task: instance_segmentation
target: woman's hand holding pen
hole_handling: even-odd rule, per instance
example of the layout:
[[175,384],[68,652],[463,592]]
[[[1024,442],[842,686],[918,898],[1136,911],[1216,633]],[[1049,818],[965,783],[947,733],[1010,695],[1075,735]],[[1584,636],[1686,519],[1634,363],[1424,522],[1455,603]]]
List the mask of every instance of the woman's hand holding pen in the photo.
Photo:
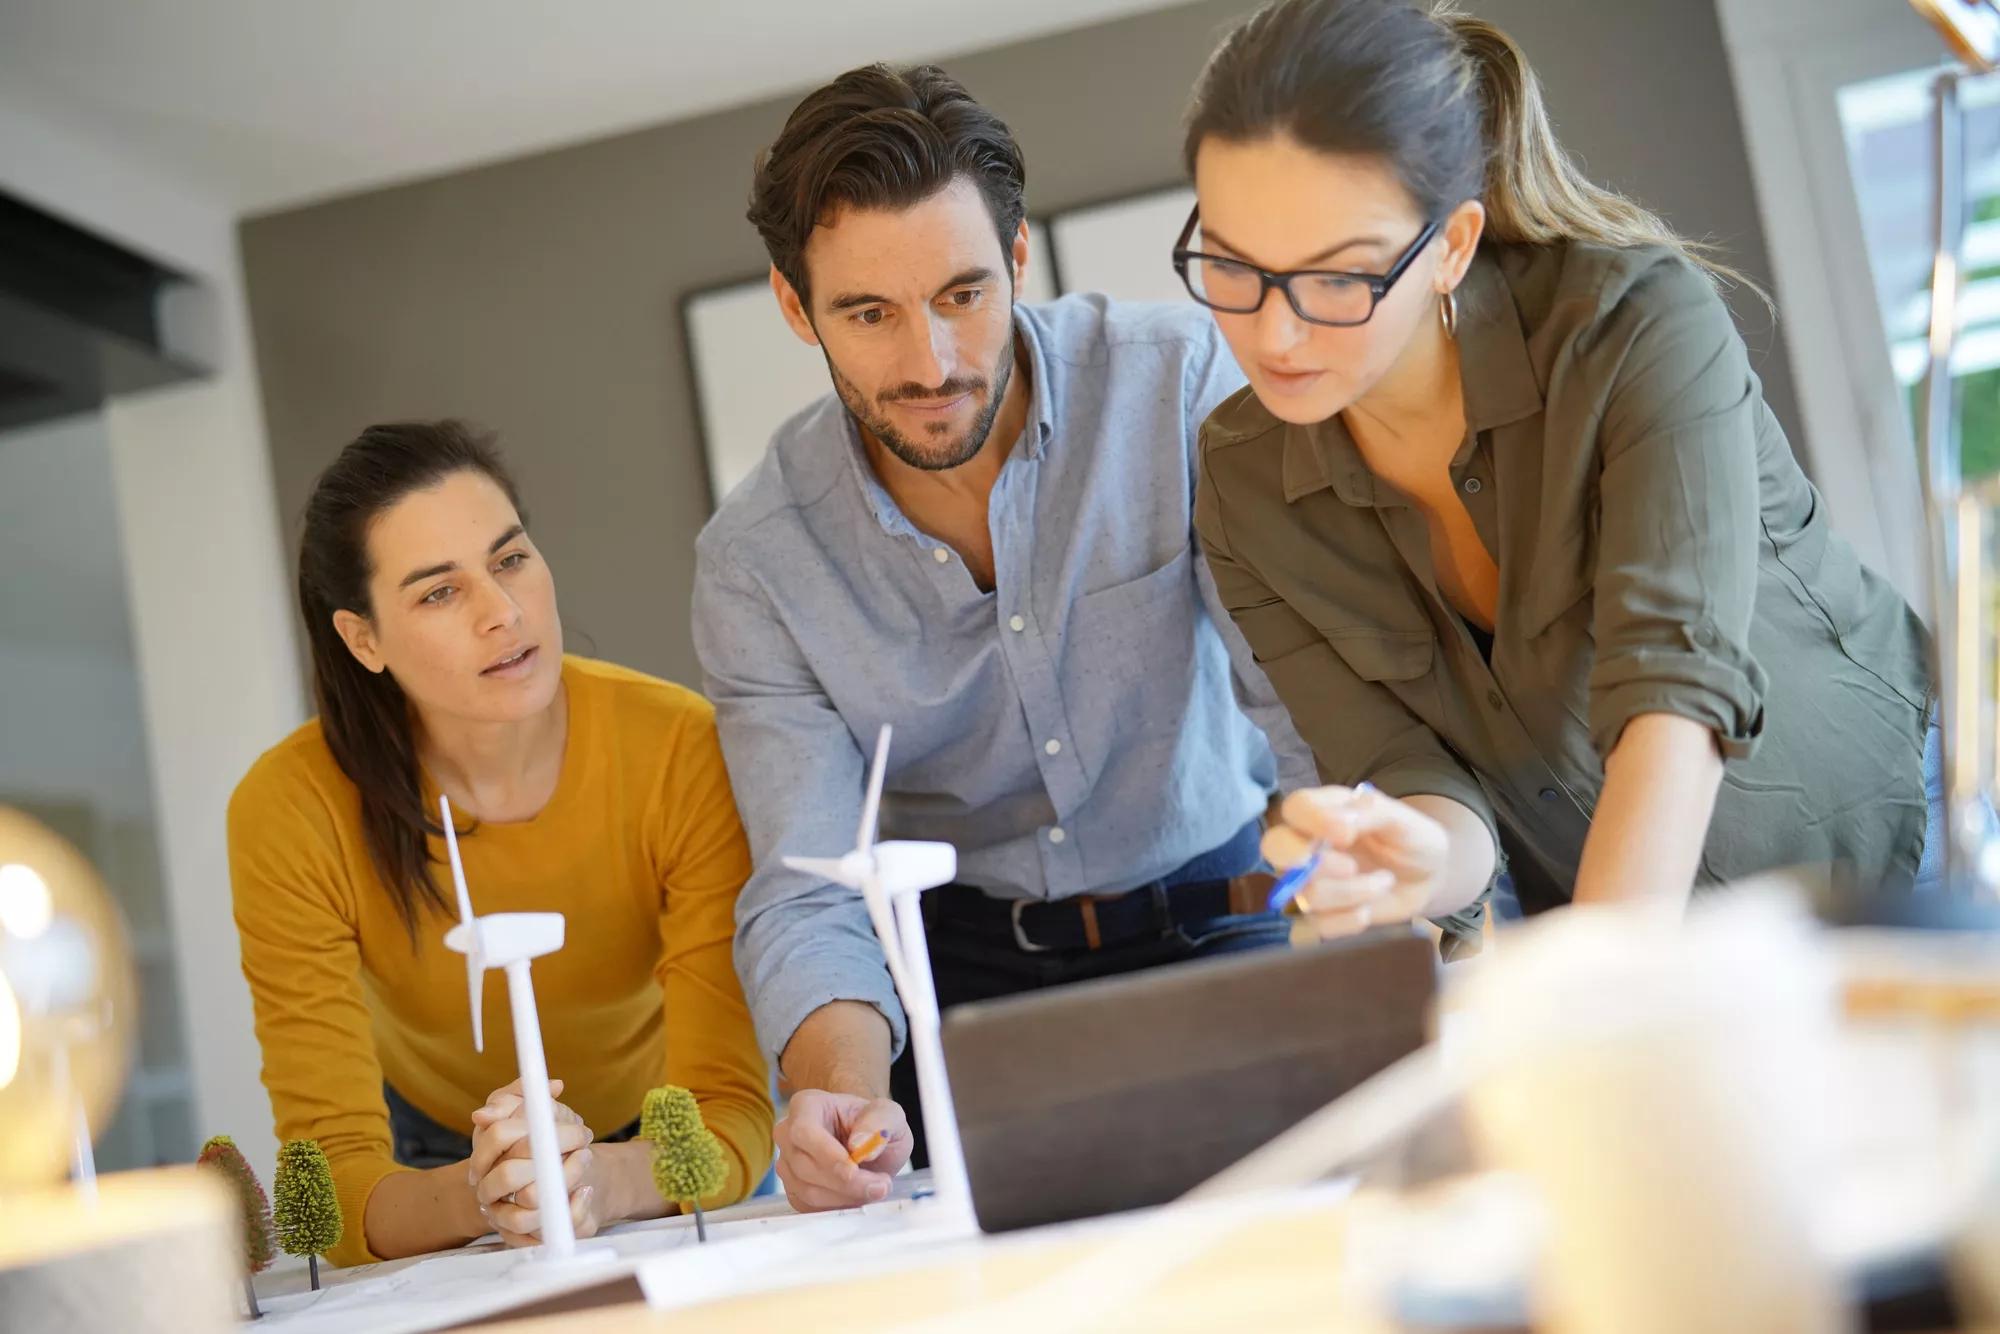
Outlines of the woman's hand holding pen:
[[1451,843],[1445,826],[1410,804],[1385,795],[1365,783],[1355,788],[1329,786],[1293,792],[1282,803],[1282,820],[1268,828],[1261,843],[1264,858],[1282,871],[1311,865],[1300,884],[1295,876],[1295,905],[1320,939],[1351,935],[1378,924],[1406,921],[1423,911],[1450,862]]

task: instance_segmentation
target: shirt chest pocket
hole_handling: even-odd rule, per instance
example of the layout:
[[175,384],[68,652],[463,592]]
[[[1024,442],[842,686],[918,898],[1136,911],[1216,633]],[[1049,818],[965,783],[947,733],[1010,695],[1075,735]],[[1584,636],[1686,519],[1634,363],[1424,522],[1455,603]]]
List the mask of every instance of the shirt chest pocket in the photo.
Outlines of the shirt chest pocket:
[[1435,649],[1435,638],[1427,631],[1403,631],[1350,627],[1321,630],[1322,635],[1355,674],[1365,680],[1391,685],[1415,681],[1428,675],[1432,668]]
[[1135,579],[1081,596],[1072,605],[1060,650],[1061,705],[1087,773],[1100,773],[1117,751],[1131,757],[1152,745],[1172,750],[1207,681],[1227,681],[1227,661],[1218,635],[1198,636],[1197,590],[1191,552],[1184,548],[1165,564]]
[[1443,665],[1438,661],[1436,637],[1429,631],[1347,627],[1321,631],[1327,642],[1350,671],[1367,685],[1362,689],[1388,692],[1408,713],[1432,729],[1442,729],[1448,720]]
[[[1436,672],[1436,642],[1429,630],[1398,630],[1350,625],[1319,629],[1320,637],[1352,674],[1370,687],[1390,693],[1411,713],[1434,727],[1439,719],[1440,689]],[[1353,700],[1352,687],[1338,693],[1335,698]],[[1331,726],[1341,727],[1341,719],[1333,717]]]
[[1143,679],[1163,654],[1171,661],[1186,661],[1193,649],[1193,613],[1196,597],[1191,548],[1183,547],[1163,565],[1139,577],[1085,594],[1072,603],[1062,652],[1067,669],[1081,668],[1093,676],[1134,680]]
[[[1326,643],[1360,679],[1389,685],[1416,681],[1430,674],[1434,663],[1435,636],[1416,609],[1340,601],[1322,595],[1316,587],[1304,586],[1290,591],[1294,635]],[[1381,621],[1396,619],[1395,612],[1402,610],[1405,623],[1385,625]]]

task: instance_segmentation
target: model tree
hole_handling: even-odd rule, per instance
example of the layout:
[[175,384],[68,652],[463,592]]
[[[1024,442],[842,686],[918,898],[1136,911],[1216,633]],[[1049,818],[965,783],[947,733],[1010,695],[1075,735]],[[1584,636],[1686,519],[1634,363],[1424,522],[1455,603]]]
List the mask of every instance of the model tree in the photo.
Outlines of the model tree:
[[698,1240],[706,1241],[705,1220],[700,1201],[721,1191],[728,1174],[722,1145],[704,1123],[696,1099],[688,1090],[674,1085],[651,1089],[643,1101],[640,1135],[653,1144],[652,1162],[653,1179],[662,1198],[691,1208],[696,1220]]
[[343,1222],[328,1161],[316,1139],[289,1140],[281,1146],[274,1181],[274,1216],[279,1243],[287,1254],[308,1257],[313,1290],[319,1289],[318,1257],[331,1251],[343,1236]]
[[254,1275],[268,1268],[275,1256],[272,1213],[264,1191],[252,1168],[229,1136],[217,1134],[204,1144],[197,1160],[197,1167],[217,1172],[235,1197],[239,1211],[245,1293],[251,1319],[262,1318],[254,1286]]

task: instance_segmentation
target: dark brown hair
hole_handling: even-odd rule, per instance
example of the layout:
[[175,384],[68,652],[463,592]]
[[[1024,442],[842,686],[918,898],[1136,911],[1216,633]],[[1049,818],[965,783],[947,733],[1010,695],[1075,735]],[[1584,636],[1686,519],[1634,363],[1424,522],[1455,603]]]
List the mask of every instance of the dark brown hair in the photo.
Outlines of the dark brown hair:
[[808,292],[803,255],[811,231],[835,208],[900,209],[922,202],[963,175],[979,188],[999,236],[1003,255],[1011,255],[1014,238],[1025,213],[1025,165],[1008,127],[941,69],[928,65],[902,69],[876,64],[849,71],[805,98],[792,112],[776,141],[757,158],[747,215],[762,237],[772,263],[804,302]]
[[452,912],[449,900],[431,877],[427,836],[442,836],[442,827],[423,803],[413,723],[407,699],[390,672],[372,673],[355,658],[333,623],[336,610],[373,618],[368,532],[376,518],[409,494],[434,487],[456,472],[475,471],[492,480],[520,512],[518,492],[491,439],[456,420],[375,425],[363,430],[319,477],[304,511],[297,594],[311,652],[314,692],[324,736],[337,763],[359,792],[366,850],[414,941],[424,906]]
[[1672,249],[1723,283],[1742,284],[1770,304],[1757,284],[1715,260],[1713,247],[1678,236],[1666,222],[1631,199],[1590,182],[1560,147],[1544,105],[1539,83],[1519,46],[1498,27],[1460,11],[1450,0],[1426,5],[1409,0],[1275,0],[1236,27],[1213,54],[1198,81],[1187,118],[1184,158],[1190,174],[1202,142],[1211,137],[1242,142],[1280,132],[1319,152],[1376,156],[1389,164],[1426,218],[1437,219],[1464,200],[1480,200],[1486,211],[1485,235],[1501,243],[1536,244],[1577,241],[1624,247],[1653,245]]

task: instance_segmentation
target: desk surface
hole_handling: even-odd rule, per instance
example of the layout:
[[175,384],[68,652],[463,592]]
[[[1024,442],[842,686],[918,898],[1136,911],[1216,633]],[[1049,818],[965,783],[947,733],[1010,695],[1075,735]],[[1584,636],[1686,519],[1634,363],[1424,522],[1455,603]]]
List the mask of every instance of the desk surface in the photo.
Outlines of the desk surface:
[[[740,1334],[742,1330],[793,1329],[821,1334],[891,1330],[923,1320],[980,1327],[982,1310],[993,1316],[993,1329],[1018,1330],[1019,1310],[993,1311],[991,1305],[1023,1294],[1052,1273],[1116,1244],[1118,1233],[1099,1232],[993,1244],[913,1269],[846,1282],[728,1299],[693,1308],[655,1312],[640,1301],[484,1327],[505,1334],[544,1334],[587,1329],[596,1334]],[[1387,1326],[1342,1312],[1340,1262],[1344,1211],[1334,1202],[1314,1210],[1217,1226],[1206,1250],[1142,1292],[1118,1323],[1119,1327],[1210,1334],[1220,1330],[1385,1332]]]
[[[995,1306],[1029,1291],[1053,1272],[1087,1256],[1094,1246],[1056,1242],[1008,1248],[890,1275],[731,1299],[679,1310],[654,1310],[637,1301],[480,1327],[486,1334],[739,1334],[747,1330],[798,1331],[802,1334],[935,1334],[945,1330],[972,1334],[1079,1334],[1084,1330],[1128,1329],[1171,1334],[1292,1334],[1406,1334],[1411,1329],[1357,1311],[1341,1280],[1342,1209],[1331,1205],[1310,1215],[1259,1220],[1219,1233],[1212,1248],[1145,1290],[1112,1320],[1023,1319],[1020,1310]],[[1930,1334],[2000,1334],[2000,1325],[1978,1324]],[[1514,1334],[1510,1329],[1479,1326],[1476,1334]],[[1475,1334],[1474,1327],[1452,1327],[1456,1334]]]
[[[482,1326],[506,1334],[560,1334],[585,1329],[613,1334],[693,1334],[750,1329],[848,1331],[962,1329],[1011,1334],[1065,1334],[1086,1329],[1119,1328],[1230,1334],[1269,1330],[1385,1331],[1390,1328],[1360,1308],[1371,1305],[1370,1261],[1382,1235],[1354,1200],[1300,1195],[1181,1225],[1128,1217],[1087,1228],[1016,1234],[978,1244],[904,1252],[909,1262],[891,1270],[882,1257],[896,1258],[894,1240],[860,1252],[870,1269],[836,1281],[750,1293],[665,1311],[645,1306],[633,1283],[599,1289],[597,1305]],[[1935,1138],[1915,1132],[1939,1123],[1937,1058],[1941,1026],[1953,1032],[1962,1058],[1951,1063],[1957,1119],[1980,1130],[1953,1158],[1991,1163],[1993,1107],[2000,1107],[2000,1035],[1988,1026],[1975,1036],[1935,1020],[1917,1021],[1900,1002],[1885,1015],[1870,1013],[1841,1050],[1848,1080],[1881,1104],[1862,1145],[1858,1186],[1871,1186],[1870,1171],[1901,1164],[1905,1147],[1918,1167],[1938,1167]],[[1130,1293],[1114,1308],[1093,1303],[1113,1289]],[[742,1212],[783,1211],[782,1201],[757,1201]],[[1911,1133],[1882,1139],[1881,1124],[1906,1125]],[[1916,973],[1931,976],[1938,966],[1928,951]],[[707,1263],[691,1255],[700,1266],[680,1281],[699,1283]],[[1991,977],[1994,960],[1982,953],[1980,977]],[[1156,1253],[1180,1258],[1172,1265],[1146,1263]],[[822,1274],[848,1261],[837,1256],[823,1263]],[[1877,967],[1858,971],[1871,977],[1895,971]]]

